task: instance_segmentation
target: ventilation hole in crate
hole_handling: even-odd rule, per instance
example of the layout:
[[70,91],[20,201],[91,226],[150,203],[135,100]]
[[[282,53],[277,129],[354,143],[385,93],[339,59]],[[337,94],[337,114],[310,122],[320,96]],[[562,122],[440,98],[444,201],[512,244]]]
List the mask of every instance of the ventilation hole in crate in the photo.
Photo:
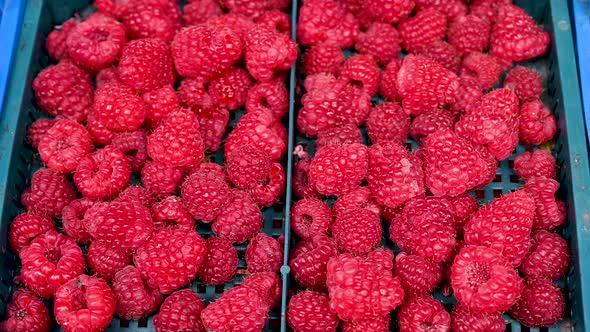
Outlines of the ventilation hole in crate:
[[129,321],[125,319],[121,318],[119,321],[119,327],[126,328],[130,327],[129,326],[130,321]]
[[493,182],[502,182],[502,175],[500,174],[496,174],[493,180]]
[[412,144],[410,143],[406,143],[404,144],[405,148],[409,151],[412,151]]
[[521,326],[521,332],[530,332],[530,328],[525,326]]
[[476,198],[481,199],[485,198],[485,192],[483,190],[479,189],[477,189],[476,191],[475,189],[475,194]]
[[215,293],[218,294],[222,294],[224,291],[224,285],[222,284],[220,285],[215,285]]
[[205,293],[207,288],[205,284],[200,283],[200,284],[197,285],[197,293]]
[[511,323],[507,323],[505,328],[505,332],[511,332],[512,330]]
[[496,198],[502,197],[502,190],[500,189],[494,189],[493,192],[493,196]]
[[148,319],[146,318],[142,318],[138,320],[138,327],[143,328],[147,328],[148,326]]
[[510,182],[513,183],[519,183],[520,181],[519,177],[517,175],[513,174],[514,175],[510,175]]
[[535,147],[531,145],[526,145],[525,147],[525,151],[529,152],[533,152]]
[[276,229],[282,229],[283,225],[283,221],[281,220],[274,220],[273,223],[273,228]]
[[276,204],[271,208],[273,208],[275,215],[277,215],[282,216],[284,209],[284,208],[283,204]]
[[549,328],[546,327],[542,327],[538,330],[540,330],[540,332],[549,332]]
[[508,163],[508,167],[512,169],[514,168],[514,162],[513,160],[509,160]]
[[239,249],[237,249],[238,259],[240,260],[244,260],[245,254],[245,250]]
[[270,319],[269,320],[268,325],[270,329],[270,330],[274,331],[280,329],[280,320],[276,318],[272,318]]

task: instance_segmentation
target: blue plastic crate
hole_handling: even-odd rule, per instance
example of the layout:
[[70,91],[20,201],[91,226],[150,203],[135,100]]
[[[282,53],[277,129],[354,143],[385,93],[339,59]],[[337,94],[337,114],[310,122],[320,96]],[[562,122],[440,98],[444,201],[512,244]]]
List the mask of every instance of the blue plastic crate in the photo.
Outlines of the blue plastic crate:
[[25,4],[25,0],[0,0],[0,48],[3,52],[3,55],[0,59],[0,114],[2,114],[3,109],[2,104],[4,103],[7,85],[11,71],[15,48],[19,39]]
[[590,142],[590,133],[588,125],[590,122],[590,5],[588,1],[574,0],[571,3],[571,10],[575,26],[574,30],[575,44],[577,56],[578,70],[582,95],[582,99],[586,124],[586,131],[589,142]]

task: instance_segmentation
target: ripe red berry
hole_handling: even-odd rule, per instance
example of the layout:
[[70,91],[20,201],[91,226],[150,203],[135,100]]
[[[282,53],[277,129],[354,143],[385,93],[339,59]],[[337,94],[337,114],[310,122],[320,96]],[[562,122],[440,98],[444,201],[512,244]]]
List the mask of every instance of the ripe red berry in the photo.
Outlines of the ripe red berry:
[[495,23],[499,7],[506,4],[512,4],[512,0],[473,0],[470,6],[470,12],[475,15],[492,23]]
[[333,74],[335,75],[345,59],[343,52],[340,46],[334,43],[322,43],[307,50],[306,51],[303,58],[303,70],[307,76],[308,76],[320,73]]
[[94,240],[88,248],[87,255],[88,265],[90,269],[95,275],[108,281],[112,280],[117,272],[124,268],[126,266],[132,264],[132,254],[131,250],[113,246],[104,241]]
[[251,76],[259,81],[264,82],[272,80],[275,76],[275,72],[277,71],[290,69],[297,56],[297,46],[295,42],[291,40],[289,36],[271,30],[260,25],[256,25],[247,32],[245,36],[245,56],[246,66]]
[[[217,331],[230,330],[255,331],[262,330],[267,319],[267,314],[268,308],[261,297],[255,290],[242,286],[238,286],[223,293],[218,300],[208,305],[201,313],[201,318],[206,329]],[[235,319],[237,315],[241,319]]]
[[338,316],[334,313],[330,311],[329,304],[329,299],[326,294],[310,291],[304,291],[298,293],[291,297],[289,301],[287,313],[287,320],[290,327],[297,332],[312,332],[316,331],[335,332],[339,322]]
[[122,51],[121,57],[119,61],[118,70],[121,81],[142,93],[152,91],[168,85],[173,84],[175,80],[173,70],[173,64],[169,46],[163,40],[152,38],[131,41],[125,45]]
[[57,120],[48,118],[41,118],[34,121],[29,127],[27,131],[28,142],[33,148],[38,149],[38,147],[42,138],[53,125]]
[[332,144],[341,145],[347,145],[357,143],[362,143],[362,135],[360,129],[356,125],[352,124],[348,124],[340,126],[325,129],[318,131],[318,136],[315,142],[316,144],[316,152],[325,146]]
[[217,285],[226,283],[230,281],[234,278],[238,264],[238,255],[236,250],[229,241],[223,238],[216,237],[212,237],[206,240],[206,244],[207,252],[204,260],[197,271],[197,275],[200,281],[209,285]]
[[255,20],[257,24],[273,31],[276,32],[288,35],[290,35],[291,30],[292,26],[290,15],[277,9],[273,9],[265,12],[259,17]]
[[460,53],[464,53],[472,51],[477,52],[482,52],[487,49],[491,30],[491,25],[489,21],[474,14],[462,16],[451,22],[448,32],[448,36],[449,43],[453,45]]
[[401,144],[405,143],[408,135],[408,131],[410,124],[410,118],[397,103],[386,102],[373,108],[367,120],[367,131],[372,143],[375,144],[387,141],[395,142]]
[[319,150],[311,162],[309,174],[310,181],[314,184],[318,193],[325,195],[333,195],[338,196],[358,187],[367,175],[368,165],[367,147],[361,144],[356,143],[345,146],[329,145]]
[[444,41],[437,41],[427,45],[420,50],[418,54],[426,56],[434,60],[440,64],[447,69],[454,73],[458,73],[461,66],[461,54],[456,50],[454,46]]
[[455,115],[451,112],[444,109],[436,108],[424,112],[415,117],[409,127],[409,133],[416,141],[423,142],[431,134],[439,130],[452,130],[455,123]]
[[328,206],[322,201],[309,198],[311,199],[302,199],[294,204],[291,211],[291,227],[295,233],[297,235],[304,240],[309,241],[318,235],[327,235],[332,225],[333,219],[332,212]]
[[392,25],[379,22],[373,22],[365,32],[361,31],[359,35],[356,37],[355,48],[362,54],[367,54],[373,56],[376,62],[382,65],[389,63],[393,59],[397,58],[401,50],[400,44],[401,40],[398,32]]
[[309,155],[305,152],[301,146],[297,146],[294,150],[294,154],[297,155],[300,159],[295,165],[293,172],[293,178],[292,180],[293,190],[296,196],[301,199],[308,198],[319,198],[319,193],[315,190],[315,186],[310,182],[309,175],[309,170],[311,162]]
[[341,47],[346,48],[352,47],[354,42],[355,37],[359,34],[359,21],[350,13],[346,12],[338,2],[329,0],[318,0],[320,1],[305,2],[299,11],[299,18],[297,24],[297,39],[303,46],[315,46],[324,43],[332,43]]
[[431,294],[438,284],[442,281],[443,275],[442,267],[440,264],[434,263],[423,257],[416,255],[409,255],[403,252],[396,255],[394,268],[395,270],[395,275],[399,278],[404,290],[407,295],[422,295]]
[[263,233],[260,233],[250,241],[245,253],[245,259],[248,271],[252,273],[259,272],[273,272],[278,273],[283,263],[283,247],[277,240]]
[[452,110],[454,114],[463,114],[468,109],[484,95],[478,84],[475,78],[464,77],[460,79],[460,84],[455,101],[450,105]]
[[58,62],[64,59],[69,57],[67,46],[67,38],[70,33],[76,26],[79,22],[75,18],[71,18],[64,22],[60,25],[55,27],[47,37],[46,43],[45,45],[49,55],[54,61]]
[[409,52],[418,52],[426,46],[434,42],[442,40],[445,37],[447,28],[447,19],[443,13],[433,8],[428,8],[419,11],[412,17],[402,20],[398,25],[398,30],[401,36],[403,48]]
[[186,4],[183,9],[183,20],[186,26],[198,25],[205,22],[212,18],[221,16],[224,14],[222,9],[218,1],[214,0],[196,0]]
[[49,217],[33,212],[24,212],[15,217],[10,224],[8,239],[11,247],[14,252],[18,254],[22,249],[30,244],[30,242],[38,236],[43,234],[50,230],[54,230],[55,226],[53,222]]
[[88,232],[86,222],[84,219],[85,212],[100,201],[92,198],[81,198],[73,201],[62,210],[62,224],[64,233],[80,244],[89,244],[92,238]]
[[100,70],[96,75],[95,80],[95,85],[96,89],[100,88],[107,84],[108,83],[113,82],[118,83],[122,83],[119,77],[118,71],[118,67],[112,66]]
[[252,188],[266,180],[271,171],[271,161],[269,157],[266,153],[252,145],[245,145],[234,150],[228,157],[226,161],[228,177],[238,189],[247,189]]
[[549,327],[553,325],[563,317],[565,310],[565,299],[562,291],[549,280],[541,278],[532,278],[528,277],[524,279],[524,289],[519,300],[510,310],[509,314],[514,318],[518,320],[524,325],[530,327]]
[[532,152],[525,152],[514,159],[514,171],[520,178],[526,181],[531,178],[536,177],[554,178],[556,174],[556,161],[551,152],[543,149],[539,149]]
[[141,172],[141,178],[144,186],[157,197],[166,197],[176,192],[182,180],[184,173],[184,169],[180,167],[172,167],[159,162],[152,161],[148,161],[143,168]]
[[215,105],[195,105],[191,110],[195,113],[199,126],[199,131],[202,139],[205,152],[212,153],[218,151],[221,145],[223,137],[225,134],[230,117],[229,111],[222,107]]
[[122,152],[128,160],[128,162],[130,169],[133,173],[139,173],[143,168],[147,159],[147,136],[145,130],[141,129],[132,132],[116,133],[113,137],[112,146]]
[[97,90],[94,105],[94,114],[97,120],[101,122],[106,128],[112,131],[133,131],[139,128],[143,123],[146,117],[147,108],[141,97],[137,96],[131,88],[121,83],[111,82]]
[[548,278],[552,280],[557,280],[563,277],[567,271],[570,260],[569,248],[567,242],[560,235],[543,230],[537,230],[532,235],[532,247],[520,266],[519,269],[525,276],[533,277]]
[[151,208],[156,203],[156,199],[151,192],[144,187],[131,185],[124,190],[120,193],[116,200],[121,201],[130,201],[138,203],[146,207]]
[[434,8],[440,11],[446,15],[450,19],[455,19],[461,17],[465,15],[468,9],[467,4],[461,0],[415,0],[416,7],[420,9],[429,8],[429,7]]
[[25,288],[21,288],[12,294],[12,299],[6,307],[5,320],[0,323],[0,331],[5,332],[27,332],[31,331],[44,332],[49,332],[51,324],[50,319],[49,312],[45,305],[33,294]]
[[195,173],[188,178],[182,185],[181,194],[187,211],[191,213],[193,217],[206,223],[212,222],[221,212],[227,205],[231,199],[231,190],[224,178],[214,176],[201,173]]
[[525,103],[521,106],[520,113],[520,122],[519,131],[520,141],[525,144],[541,145],[551,140],[555,135],[557,131],[557,125],[555,117],[549,109],[539,100]]
[[263,302],[268,309],[273,309],[279,302],[281,298],[281,293],[282,285],[280,277],[276,273],[270,272],[260,272],[258,273],[254,273],[246,277],[243,282],[242,286],[256,291],[261,297]]
[[466,193],[453,197],[450,200],[453,209],[452,212],[454,216],[455,220],[455,227],[460,234],[463,229],[465,224],[469,219],[472,214],[476,212],[479,208],[479,204],[475,198]]
[[[333,211],[335,216],[338,217],[343,215],[350,211],[358,209],[364,209],[369,211],[380,217],[382,213],[382,208],[375,200],[370,190],[366,187],[359,187],[359,188],[352,190],[338,198],[333,205]],[[293,219],[291,222],[293,228]]]
[[381,80],[380,84],[379,91],[382,97],[389,101],[397,101],[401,100],[401,96],[399,94],[396,86],[397,82],[397,77],[402,61],[401,59],[394,59],[390,62],[389,62],[381,74]]
[[80,161],[74,175],[74,181],[79,191],[86,197],[91,197],[101,199],[110,198],[117,195],[129,184],[131,173],[128,160],[121,151],[111,146],[108,146],[88,155]]
[[101,120],[98,116],[96,112],[91,111],[88,115],[87,122],[87,129],[95,145],[100,146],[105,146],[111,143],[114,135],[114,132],[106,127],[105,121]]
[[69,173],[76,169],[80,160],[94,149],[91,138],[85,127],[74,121],[63,119],[55,121],[53,125],[42,138],[38,147],[41,158],[48,167],[64,173]]
[[262,182],[247,190],[252,199],[261,207],[269,207],[277,203],[281,199],[284,192],[286,180],[286,175],[281,164],[275,162],[272,165],[268,177]]
[[242,243],[253,237],[262,230],[263,224],[263,220],[262,215],[256,204],[247,193],[241,192],[236,189],[232,193],[232,199],[225,207],[217,217],[213,223],[212,228],[213,232],[219,236],[228,240],[233,243]]
[[338,71],[338,77],[344,80],[353,86],[362,88],[368,95],[372,95],[376,94],[378,88],[380,77],[380,73],[379,68],[372,55],[361,54],[359,55],[355,55],[347,59]]
[[230,67],[225,73],[209,82],[208,91],[209,94],[213,103],[224,107],[230,110],[236,110],[245,105],[251,84],[251,80],[247,71],[238,67]]
[[412,298],[401,306],[398,315],[398,321],[400,329],[400,332],[426,332],[430,330],[441,331],[449,331],[451,324],[451,318],[449,314],[444,308],[440,302],[428,296],[418,296]]
[[273,160],[280,161],[284,155],[287,147],[286,140],[286,129],[273,115],[267,112],[250,112],[241,117],[235,129],[232,130],[225,142],[224,151],[226,160],[234,150],[246,145],[252,145],[264,152]]
[[452,314],[453,321],[452,326],[452,331],[463,332],[504,332],[506,328],[506,323],[500,314],[496,313],[489,314],[484,312],[476,313],[471,311],[464,305],[459,303],[454,308]]
[[390,320],[389,314],[384,316],[377,316],[372,318],[359,320],[352,320],[343,322],[342,327],[342,332],[365,332],[369,331],[374,332],[389,332]]
[[521,103],[530,102],[540,99],[544,87],[538,72],[529,68],[521,66],[516,66],[507,74],[504,80],[504,88],[512,91],[519,99]]
[[381,223],[379,216],[370,211],[363,209],[348,211],[348,212],[337,217],[332,227],[332,234],[338,246],[340,252],[348,252],[354,255],[362,255],[366,254],[377,247],[381,241],[382,232]]
[[164,228],[171,228],[185,230],[192,230],[195,226],[195,220],[185,208],[181,198],[176,196],[170,196],[154,204],[151,209],[154,225],[154,229],[156,230]]
[[129,265],[116,273],[112,283],[112,292],[115,298],[116,304],[116,314],[120,317],[127,320],[137,320],[150,314],[158,309],[163,299],[163,297],[157,289],[152,288],[145,283],[136,267]]
[[[157,331],[177,331],[182,329],[186,329],[197,332],[206,332],[201,321],[201,313],[206,306],[205,304],[193,290],[189,289],[183,289],[173,293],[167,297],[161,306],[159,312],[153,317],[153,324]],[[184,318],[180,321],[178,317]]]
[[172,40],[177,31],[181,28],[182,24],[181,10],[175,1],[162,0],[164,1],[156,0],[149,1],[141,0],[128,1],[121,13],[121,20],[126,25],[128,36],[133,39],[138,38],[158,38],[168,43]]
[[565,222],[566,216],[565,207],[560,205],[560,201],[555,198],[555,194],[559,187],[559,183],[555,180],[546,178],[535,177],[528,180],[524,186],[523,189],[533,196],[535,201],[536,209],[533,225],[533,229],[540,229],[551,230],[561,225]]
[[45,214],[50,217],[61,217],[63,208],[76,198],[77,194],[76,191],[68,179],[63,174],[51,169],[44,168],[40,168],[33,174],[30,187],[25,190],[21,196],[21,202],[27,210]]
[[288,92],[283,83],[274,81],[264,82],[258,83],[248,90],[245,104],[247,112],[265,111],[271,113],[275,119],[281,119],[288,111],[289,103],[288,105],[289,97]]
[[173,86],[168,85],[159,89],[143,94],[142,98],[147,108],[146,121],[146,125],[151,128],[155,128],[160,122],[163,119],[171,113],[179,109],[179,101]]
[[414,8],[414,1],[408,0],[370,0],[361,2],[363,11],[367,13],[369,17],[376,21],[380,21],[388,23],[396,23],[410,14]]
[[482,91],[487,91],[497,84],[502,73],[503,69],[496,59],[495,57],[481,52],[469,52],[464,55],[460,75],[462,79],[472,79],[475,81]]
[[292,250],[289,264],[293,272],[294,277],[298,284],[302,287],[320,290],[326,290],[326,271],[327,264],[330,259],[338,254],[337,246],[334,240],[324,235],[318,236],[307,242],[301,242]]
[[264,13],[268,11],[275,10],[282,10],[286,8],[290,2],[283,0],[222,0],[219,2],[232,13],[238,13],[256,19],[260,17]]

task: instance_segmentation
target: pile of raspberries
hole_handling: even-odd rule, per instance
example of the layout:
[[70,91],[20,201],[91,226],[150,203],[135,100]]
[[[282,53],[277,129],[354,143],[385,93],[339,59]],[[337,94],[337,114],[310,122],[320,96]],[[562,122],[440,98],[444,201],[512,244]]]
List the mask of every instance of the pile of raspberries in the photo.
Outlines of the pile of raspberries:
[[[38,151],[43,166],[34,173],[29,186],[20,197],[25,212],[15,217],[9,228],[9,245],[20,259],[21,269],[15,283],[19,286],[7,308],[0,330],[14,332],[46,332],[57,323],[65,331],[105,331],[115,315],[124,320],[137,320],[153,315],[155,331],[259,331],[264,328],[271,310],[281,301],[281,282],[278,272],[283,263],[283,241],[264,233],[262,209],[278,204],[287,186],[283,160],[287,149],[287,131],[281,122],[289,107],[289,93],[284,81],[297,57],[297,45],[291,39],[290,0],[194,0],[181,9],[176,0],[96,0],[97,11],[86,17],[74,17],[54,29],[47,37],[46,46],[52,64],[38,73],[32,84],[38,109],[49,115],[34,122],[28,130],[29,144]],[[196,281],[206,285],[241,284],[222,293],[216,301],[206,304],[190,286]],[[209,224],[213,236],[203,238],[196,230],[200,224]],[[224,167],[208,160],[223,155]],[[53,316],[41,300],[52,301]],[[239,257],[236,245],[247,250]]]
[[[438,331],[504,332],[508,315],[529,327],[552,326],[564,316],[565,296],[553,282],[566,275],[570,259],[568,244],[557,232],[566,219],[566,204],[557,198],[556,161],[550,151],[557,129],[556,118],[541,99],[545,84],[538,72],[517,63],[546,55],[551,37],[524,11],[507,0],[305,0],[300,10],[297,28],[298,43],[304,47],[301,66],[304,79],[296,129],[306,144],[295,147],[298,161],[294,168],[293,190],[298,199],[291,211],[291,226],[297,241],[288,258],[292,275],[298,286],[288,302],[287,322],[295,332],[336,331],[355,332],[398,330],[402,332]],[[498,162],[510,162],[524,186],[480,207],[474,191],[497,179]],[[454,306],[443,306],[440,300],[451,295],[458,301]],[[519,142],[528,151],[511,158]]]

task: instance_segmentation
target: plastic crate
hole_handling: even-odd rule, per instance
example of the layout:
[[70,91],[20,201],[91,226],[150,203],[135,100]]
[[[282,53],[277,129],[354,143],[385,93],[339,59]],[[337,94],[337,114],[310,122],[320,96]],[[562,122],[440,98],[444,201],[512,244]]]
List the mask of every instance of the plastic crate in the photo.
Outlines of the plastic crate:
[[587,1],[577,0],[571,0],[571,10],[575,27],[574,32],[576,52],[577,54],[578,71],[579,75],[583,106],[586,124],[586,132],[589,143],[590,141],[590,133],[588,125],[590,122],[590,44],[587,33],[590,33],[590,7]]
[[[25,4],[25,0],[0,0],[0,49],[5,51],[4,56],[0,57],[0,103],[4,102],[7,84],[11,71],[15,47],[19,39],[23,15]],[[2,107],[0,104],[0,114],[2,114]]]
[[[523,326],[506,315],[507,331],[585,331],[590,322],[590,266],[582,262],[590,256],[590,195],[587,190],[590,182],[586,137],[579,91],[570,21],[566,0],[516,0],[513,2],[523,8],[552,35],[552,45],[549,52],[544,58],[524,64],[540,72],[546,84],[543,100],[558,117],[558,132],[553,151],[558,163],[559,170],[557,179],[561,185],[558,195],[567,203],[568,222],[562,229],[562,233],[569,243],[572,254],[572,261],[570,271],[563,281],[568,302],[568,313],[563,321],[550,328],[532,329]],[[488,203],[494,199],[517,189],[523,185],[512,169],[514,157],[524,152],[527,147],[520,145],[509,159],[501,162],[495,180],[483,189],[474,191],[475,197],[482,203]],[[290,211],[292,203],[292,194],[289,190],[287,197],[285,235],[285,252],[286,254],[294,241],[290,233]],[[290,292],[284,289],[281,320],[281,331],[287,331],[286,316],[288,297],[296,288],[292,282]],[[315,141],[298,136],[293,136],[289,146],[291,152],[296,144],[307,145],[308,152],[314,153]],[[289,285],[290,269],[286,260],[282,270],[284,285]],[[454,299],[435,294],[436,298],[447,304],[453,303]],[[290,129],[294,130],[296,111],[290,114]],[[408,141],[408,146],[413,149],[418,146],[414,141]],[[388,240],[383,243],[392,249],[392,242]],[[290,156],[289,163],[295,162],[296,157]],[[393,322],[391,328],[396,329]]]

